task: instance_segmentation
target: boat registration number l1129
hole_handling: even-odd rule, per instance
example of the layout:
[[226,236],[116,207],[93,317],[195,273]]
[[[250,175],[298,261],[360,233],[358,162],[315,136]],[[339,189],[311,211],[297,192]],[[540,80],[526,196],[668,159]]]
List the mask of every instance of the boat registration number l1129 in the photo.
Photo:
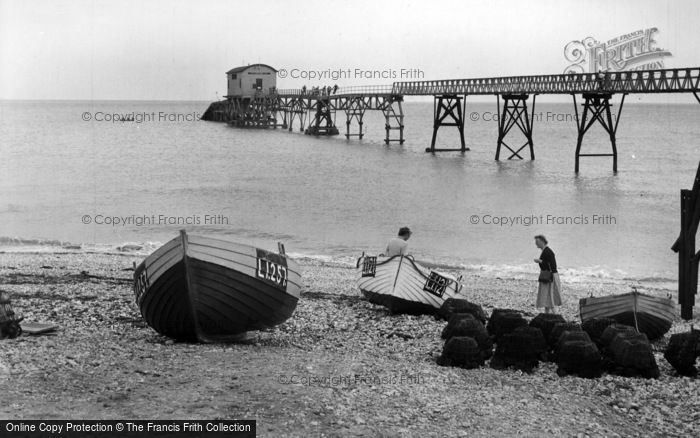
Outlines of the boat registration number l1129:
[[257,248],[257,262],[256,277],[281,289],[286,290],[288,279],[288,272],[286,258],[277,254],[263,250]]

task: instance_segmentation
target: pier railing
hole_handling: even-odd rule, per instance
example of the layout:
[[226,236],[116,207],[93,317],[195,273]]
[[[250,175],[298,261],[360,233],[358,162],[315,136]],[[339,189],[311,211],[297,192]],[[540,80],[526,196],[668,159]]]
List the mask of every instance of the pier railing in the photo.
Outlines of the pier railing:
[[536,94],[573,94],[602,92],[609,93],[643,93],[647,94],[664,93],[700,92],[700,67],[688,68],[598,73],[581,73],[483,78],[396,82],[391,85],[377,85],[342,87],[336,90],[290,89],[277,90],[277,94],[283,97],[305,96],[312,97],[365,95],[400,95],[404,96],[467,95]]
[[391,93],[401,95],[433,95],[452,94],[459,95],[530,94],[563,94],[605,92],[610,93],[664,93],[700,91],[700,68],[673,69],[596,73],[580,73],[549,75],[521,76],[423,81],[396,82]]
[[330,91],[321,89],[321,90],[308,89],[304,90],[300,89],[281,89],[277,90],[277,94],[282,97],[329,97],[336,96],[369,95],[388,95],[392,94],[395,85],[368,85],[366,86],[360,86],[340,87],[334,91],[331,87]]
[[393,85],[374,85],[362,86],[340,87],[337,94],[342,95],[361,95],[374,94],[372,95],[387,94],[385,95],[393,94],[393,90],[394,86]]

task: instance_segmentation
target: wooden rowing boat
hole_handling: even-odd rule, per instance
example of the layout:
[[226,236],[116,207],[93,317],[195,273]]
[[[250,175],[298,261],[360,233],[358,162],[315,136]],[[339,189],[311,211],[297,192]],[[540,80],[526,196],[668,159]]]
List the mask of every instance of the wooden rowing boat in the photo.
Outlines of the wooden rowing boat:
[[231,340],[250,330],[260,329],[280,324],[292,315],[299,297],[301,280],[297,264],[286,256],[281,244],[279,254],[222,239],[188,234],[183,230],[179,236],[168,242],[151,254],[134,270],[134,290],[136,301],[146,322],[159,333],[177,339],[211,342]]
[[425,268],[419,264],[410,256],[378,257],[362,255],[356,264],[360,275],[358,285],[362,293],[370,302],[385,306],[393,313],[424,314],[431,314],[436,312],[448,298],[466,298],[460,294],[463,285],[456,279],[450,275]]
[[662,298],[640,293],[635,290],[633,292],[617,295],[584,298],[580,300],[580,315],[582,322],[595,318],[611,318],[623,324],[635,327],[638,332],[645,333],[650,340],[657,339],[664,335],[670,328],[676,313],[676,307],[674,301],[670,298]]

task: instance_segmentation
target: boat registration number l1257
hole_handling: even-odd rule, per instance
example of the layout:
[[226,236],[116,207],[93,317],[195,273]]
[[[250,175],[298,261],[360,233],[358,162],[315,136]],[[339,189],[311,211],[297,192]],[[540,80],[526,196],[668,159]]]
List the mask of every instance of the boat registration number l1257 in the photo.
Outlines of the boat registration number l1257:
[[288,272],[286,258],[277,254],[263,250],[257,248],[257,262],[256,277],[281,289],[286,290],[288,279]]

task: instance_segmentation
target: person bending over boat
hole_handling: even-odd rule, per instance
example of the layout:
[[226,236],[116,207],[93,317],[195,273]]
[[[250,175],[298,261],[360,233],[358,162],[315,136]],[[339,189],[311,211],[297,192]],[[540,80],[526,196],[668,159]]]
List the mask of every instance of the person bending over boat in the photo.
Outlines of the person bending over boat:
[[536,304],[538,308],[544,307],[546,313],[554,313],[554,307],[562,304],[560,293],[561,289],[561,285],[557,267],[555,255],[551,248],[549,248],[547,239],[542,234],[535,236],[535,243],[538,248],[542,250],[541,254],[539,258],[534,259],[535,263],[539,264],[540,270],[538,293]]
[[408,247],[407,241],[410,237],[412,233],[408,227],[401,227],[398,232],[398,236],[393,238],[388,242],[386,250],[386,256],[391,257],[399,255],[408,255],[407,247]]

